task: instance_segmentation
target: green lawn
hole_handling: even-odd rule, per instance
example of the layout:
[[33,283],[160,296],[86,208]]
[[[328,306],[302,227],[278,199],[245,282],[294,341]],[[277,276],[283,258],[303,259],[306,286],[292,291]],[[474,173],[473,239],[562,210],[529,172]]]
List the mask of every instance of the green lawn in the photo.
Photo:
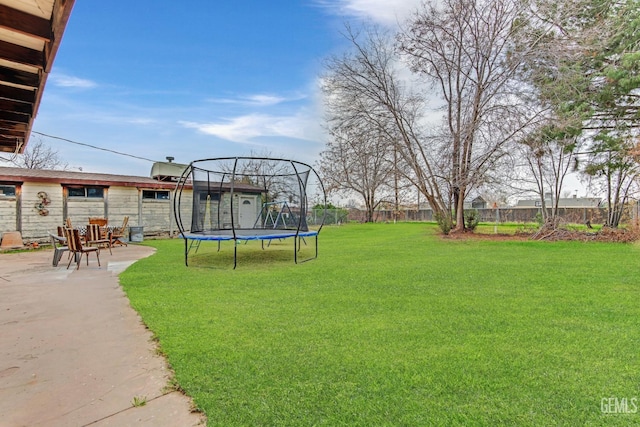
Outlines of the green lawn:
[[185,268],[181,239],[144,242],[159,249],[155,256],[139,261],[120,276],[132,304],[157,337],[176,374],[177,381],[208,418],[209,426],[305,426],[558,425],[640,425],[640,413],[603,414],[602,398],[628,399],[630,412],[640,393],[640,246],[627,244],[516,241],[508,242],[446,240],[439,237],[434,226],[416,223],[350,225],[324,228],[319,238],[320,258],[295,266],[290,242],[276,243],[262,252],[257,241],[238,247],[238,269],[232,270],[230,242],[217,254],[215,243],[205,242]]
[[[508,234],[512,235],[516,233],[532,233],[536,231],[540,228],[540,225],[536,223],[498,223],[498,224],[487,222],[482,222],[477,225],[475,230],[477,233],[488,234]],[[570,230],[586,232],[597,232],[602,228],[602,224],[593,224],[591,229],[587,228],[587,226],[583,224],[563,224],[562,227]]]
[[535,223],[497,223],[499,224],[484,222],[480,222],[477,226],[475,231],[478,233],[487,234],[508,234],[512,235],[518,232],[525,232],[537,229],[539,226]]

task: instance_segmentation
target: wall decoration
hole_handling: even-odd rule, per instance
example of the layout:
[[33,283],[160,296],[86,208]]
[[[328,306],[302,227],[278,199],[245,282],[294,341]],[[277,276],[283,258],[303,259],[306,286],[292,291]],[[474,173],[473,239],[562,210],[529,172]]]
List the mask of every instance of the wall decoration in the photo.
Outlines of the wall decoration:
[[49,214],[49,210],[46,208],[51,202],[49,198],[47,193],[43,191],[41,191],[37,193],[37,195],[40,200],[36,202],[34,206],[35,208],[41,216],[46,216]]

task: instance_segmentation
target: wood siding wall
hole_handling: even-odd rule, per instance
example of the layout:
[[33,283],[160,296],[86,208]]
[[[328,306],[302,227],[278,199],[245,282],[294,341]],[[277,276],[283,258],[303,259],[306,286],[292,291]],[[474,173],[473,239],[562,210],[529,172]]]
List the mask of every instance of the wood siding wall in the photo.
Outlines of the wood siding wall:
[[[142,190],[135,187],[111,186],[105,189],[103,198],[68,197],[65,187],[55,183],[26,182],[16,188],[16,197],[0,197],[0,234],[9,231],[20,231],[25,242],[38,241],[48,241],[48,232],[56,232],[57,226],[63,225],[68,216],[74,226],[82,226],[87,224],[90,217],[107,217],[110,225],[121,225],[125,216],[129,216],[129,226],[142,226],[145,235],[165,235],[178,233],[173,214],[173,192],[169,190],[170,200],[142,199]],[[45,216],[35,206],[39,201],[38,192],[45,192],[50,202],[46,207],[48,212]],[[182,196],[182,202],[191,206],[191,191],[185,191]],[[183,218],[185,227],[190,227],[190,218]]]

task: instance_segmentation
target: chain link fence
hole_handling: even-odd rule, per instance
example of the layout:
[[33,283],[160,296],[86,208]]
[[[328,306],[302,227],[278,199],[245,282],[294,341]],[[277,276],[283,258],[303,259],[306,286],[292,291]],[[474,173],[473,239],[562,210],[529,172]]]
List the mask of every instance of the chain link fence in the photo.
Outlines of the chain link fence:
[[323,221],[323,214],[324,216],[324,225],[330,225],[341,224],[350,221],[348,217],[349,213],[348,209],[327,209],[326,211],[322,209],[313,209],[307,213],[307,225],[320,225]]

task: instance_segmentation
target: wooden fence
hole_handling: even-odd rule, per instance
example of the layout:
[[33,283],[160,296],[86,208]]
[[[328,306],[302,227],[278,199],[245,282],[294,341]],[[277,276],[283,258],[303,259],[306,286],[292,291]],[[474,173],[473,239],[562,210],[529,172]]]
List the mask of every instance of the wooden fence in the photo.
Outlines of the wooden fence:
[[[500,208],[496,209],[475,209],[479,214],[481,222],[497,222],[501,223],[510,222],[521,223],[536,222],[541,216],[541,212],[539,208]],[[374,215],[374,222],[413,221],[435,221],[432,209],[406,209],[397,211],[389,210],[377,210]],[[594,224],[602,224],[606,216],[606,208],[559,208],[559,217],[566,223],[583,224],[588,221]],[[347,221],[364,222],[366,219],[366,211],[352,208],[348,210]],[[627,218],[632,217],[627,214]]]

